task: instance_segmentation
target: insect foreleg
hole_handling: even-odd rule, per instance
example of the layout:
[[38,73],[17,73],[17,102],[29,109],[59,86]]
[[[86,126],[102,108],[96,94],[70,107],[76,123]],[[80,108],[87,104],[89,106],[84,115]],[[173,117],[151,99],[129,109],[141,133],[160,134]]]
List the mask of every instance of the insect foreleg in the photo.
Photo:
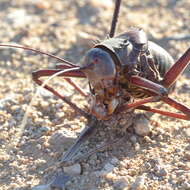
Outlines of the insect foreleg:
[[[145,89],[145,92],[153,97],[146,98],[133,103],[125,106],[127,107],[125,108],[135,108],[146,103],[150,103],[155,101],[157,100],[161,100],[165,103],[174,108],[184,113],[185,115],[177,117],[179,116],[176,115],[176,118],[187,119],[185,120],[190,120],[190,109],[184,105],[178,102],[173,99],[168,97],[166,89],[161,85],[160,85],[148,80],[141,77],[136,76],[132,76],[130,82],[131,80],[131,84],[132,84],[139,87],[140,88]],[[175,117],[175,115],[176,114],[172,113],[168,115],[163,111],[163,113],[162,114],[160,110],[160,114],[166,115],[168,116]],[[153,110],[151,111],[156,113],[155,110]],[[151,107],[149,110],[150,111]]]
[[[51,92],[56,96],[60,98],[66,103],[72,107],[72,108],[83,116],[87,118],[88,120],[90,117],[90,115],[88,114],[77,106],[77,105],[73,103],[64,96],[48,85],[46,84],[42,87],[44,88]],[[42,77],[47,76],[52,76],[52,75],[57,73],[61,71],[61,70],[52,69],[48,69],[46,70],[39,70],[32,73],[33,80],[39,85],[43,85],[43,81],[42,81],[38,78]],[[66,72],[59,75],[64,77],[69,76],[81,77],[83,76],[82,73],[78,72],[80,71],[76,69],[78,68],[73,68],[75,69],[71,69],[71,71]]]

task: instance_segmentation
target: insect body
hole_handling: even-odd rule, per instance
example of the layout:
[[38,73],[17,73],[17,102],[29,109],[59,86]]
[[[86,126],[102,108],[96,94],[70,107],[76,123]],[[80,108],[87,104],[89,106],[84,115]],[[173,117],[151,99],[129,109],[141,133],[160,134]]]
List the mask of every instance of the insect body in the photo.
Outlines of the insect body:
[[[138,109],[161,114],[167,116],[186,120],[190,120],[190,109],[186,106],[169,97],[169,92],[174,86],[176,81],[188,64],[190,60],[190,48],[174,63],[172,58],[164,49],[152,42],[148,41],[143,29],[132,28],[125,33],[114,37],[114,33],[121,0],[115,0],[116,4],[109,38],[102,41],[97,44],[85,54],[79,65],[77,65],[48,53],[28,47],[6,44],[0,44],[1,47],[6,47],[19,48],[32,51],[50,56],[57,59],[63,63],[54,69],[38,70],[32,73],[33,80],[39,85],[43,85],[44,88],[50,91],[72,107],[76,111],[88,119],[90,127],[85,128],[74,145],[68,151],[64,156],[61,162],[65,164],[73,161],[76,152],[81,144],[97,125],[101,124],[100,120],[108,119],[108,118],[116,113]],[[84,111],[54,89],[47,84],[43,84],[43,81],[39,78],[44,77],[51,76],[56,73],[58,77],[62,77],[80,93],[85,97],[89,96],[90,98],[89,113]],[[156,109],[145,105],[145,104],[159,100],[182,112],[182,114]],[[71,77],[87,78],[89,82],[90,96],[86,93],[76,84],[72,81]],[[59,181],[56,178],[53,183],[54,187],[60,187],[64,180]]]
[[[187,66],[190,59],[190,49],[187,50],[179,60],[175,64],[172,58],[164,49],[152,42],[148,41],[146,35],[142,29],[134,28],[120,35],[114,37],[115,28],[120,6],[121,0],[115,1],[115,6],[109,38],[97,44],[87,52],[81,61],[79,66],[56,56],[28,47],[14,45],[0,44],[0,46],[18,48],[29,50],[55,58],[64,63],[55,69],[40,70],[33,72],[33,79],[37,84],[42,85],[43,83],[39,77],[50,76],[56,73],[60,77],[62,77],[84,96],[88,96],[78,85],[74,83],[70,77],[88,78],[90,90],[90,114],[84,111],[65,97],[46,84],[43,87],[50,91],[54,94],[59,97],[82,115],[89,119],[93,115],[100,119],[106,119],[116,111],[135,109],[140,109],[176,118],[188,120],[190,119],[190,109],[183,105],[168,97],[169,90],[170,90],[179,76]],[[147,103],[157,101],[160,100],[169,105],[182,112],[184,114],[173,113],[159,110],[143,105]]]
[[[95,127],[99,126],[101,120],[107,119],[111,116],[122,111],[130,111],[135,109],[139,109],[172,117],[181,119],[190,120],[190,109],[182,104],[176,101],[168,96],[169,91],[175,84],[176,79],[183,71],[188,64],[190,57],[190,48],[186,51],[180,59],[175,64],[172,58],[164,49],[152,42],[148,41],[144,32],[139,29],[132,29],[125,33],[115,37],[107,39],[97,44],[87,52],[81,61],[79,66],[76,66],[69,63],[58,66],[57,70],[40,70],[33,73],[33,78],[40,86],[42,82],[39,78],[43,76],[49,76],[55,73],[63,71],[64,72],[58,76],[67,77],[85,77],[89,80],[90,97],[91,99],[89,109],[91,114],[88,114],[62,96],[52,88],[46,85],[44,87],[52,92],[61,98],[72,107],[88,119],[92,118],[88,128],[86,128],[73,146],[68,151],[61,160],[61,166],[66,166],[72,164],[97,151],[98,150],[93,150],[85,155],[80,157],[75,157],[76,152],[81,144],[88,136],[92,132]],[[170,112],[152,108],[144,105],[144,104],[160,100],[169,105],[182,112],[182,114]],[[59,176],[50,184],[54,187],[60,187],[61,182]],[[70,81],[69,81],[82,95],[87,96],[84,92]],[[108,146],[113,143],[108,142]]]
[[[44,87],[55,95],[59,97],[82,115],[89,119],[93,115],[99,119],[106,119],[116,111],[123,111],[131,109],[139,109],[172,117],[181,119],[190,120],[190,109],[184,105],[176,101],[168,96],[169,91],[173,88],[176,80],[187,66],[190,59],[190,48],[183,54],[175,64],[170,55],[162,48],[154,43],[147,40],[145,33],[140,29],[134,28],[125,33],[112,38],[107,39],[97,44],[85,54],[79,66],[63,59],[47,53],[27,47],[15,45],[0,44],[3,47],[8,47],[19,48],[33,51],[50,56],[65,63],[61,65],[58,65],[56,69],[50,69],[40,70],[33,72],[33,79],[37,84],[42,85],[43,83],[39,78],[46,76],[50,76],[58,72],[58,77],[63,77],[77,90],[84,96],[88,96],[81,88],[70,79],[70,77],[88,78],[90,90],[90,114],[85,112],[76,105],[60,94],[51,87],[45,84]],[[160,100],[169,105],[182,112],[182,114],[159,110],[143,105],[147,103],[157,101]],[[133,100],[137,98],[137,102]]]
[[[113,38],[109,38],[99,43],[93,48],[87,52],[83,59],[81,63],[81,67],[84,68],[83,71],[87,77],[92,87],[90,88],[93,99],[91,105],[92,113],[101,119],[105,118],[114,112],[117,107],[124,103],[124,99],[132,99],[149,97],[150,96],[144,88],[141,88],[134,84],[132,84],[130,80],[132,76],[138,76],[156,83],[160,85],[164,75],[170,66],[174,64],[174,60],[172,58],[164,49],[152,42],[149,42],[143,30],[142,29],[132,28],[127,32],[123,34],[117,36]],[[163,88],[160,91],[161,94],[167,94],[167,90]]]

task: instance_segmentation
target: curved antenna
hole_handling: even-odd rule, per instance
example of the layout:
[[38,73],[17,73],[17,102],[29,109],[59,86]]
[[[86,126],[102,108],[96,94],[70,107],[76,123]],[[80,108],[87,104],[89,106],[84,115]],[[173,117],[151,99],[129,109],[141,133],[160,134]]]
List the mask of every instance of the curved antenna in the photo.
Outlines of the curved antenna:
[[110,31],[109,36],[111,38],[114,36],[117,22],[118,18],[119,12],[121,1],[122,0],[115,0],[115,6],[114,13],[112,18],[112,22]]
[[67,64],[71,66],[76,66],[76,65],[66,60],[54,55],[53,54],[44,52],[40,50],[25,46],[16,45],[10,44],[0,44],[0,47],[3,47],[16,48],[27,50],[32,51],[39,54],[43,54],[58,60]]

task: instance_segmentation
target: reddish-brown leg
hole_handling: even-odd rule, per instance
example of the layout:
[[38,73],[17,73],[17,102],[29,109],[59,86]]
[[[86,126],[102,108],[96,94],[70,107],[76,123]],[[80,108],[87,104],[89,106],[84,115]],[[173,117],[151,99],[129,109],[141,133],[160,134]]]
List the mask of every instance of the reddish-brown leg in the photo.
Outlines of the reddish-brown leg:
[[187,66],[190,60],[190,47],[178,60],[167,72],[164,77],[163,82],[162,80],[162,85],[167,88],[168,88],[173,84],[174,84],[177,79],[182,73]]
[[127,109],[137,108],[138,107],[147,103],[154,102],[156,102],[160,100],[160,96],[153,96],[155,97],[150,97],[139,100],[135,102],[129,104],[125,104],[119,107],[117,110],[118,113],[126,110]]
[[149,111],[156,113],[158,113],[159,111],[160,114],[169,116],[182,119],[190,120],[190,110],[189,108],[167,96],[167,89],[160,85],[148,80],[141,77],[136,76],[132,76],[130,80],[131,84],[132,84],[139,87],[145,89],[146,93],[154,97],[152,97],[146,98],[127,105],[122,106],[122,111],[125,107],[125,109],[134,108],[136,108],[146,103],[154,102],[155,101],[159,100],[159,99],[178,110],[184,113],[186,115],[179,115],[171,112],[167,112],[159,110],[160,111],[153,109],[149,108]]
[[[43,76],[50,76],[58,72],[64,70],[62,69],[67,69],[78,68],[77,66],[75,67],[70,66],[66,65],[61,65],[60,69],[50,69],[51,70],[47,69],[48,70],[43,70]],[[59,77],[70,77],[85,78],[85,75],[80,71],[72,71],[67,73],[61,74],[60,73]],[[80,94],[86,97],[87,95],[81,88],[80,86],[75,83],[72,79],[68,78],[64,78],[67,82],[73,86]],[[58,67],[59,68],[59,66],[56,66],[56,68]],[[54,72],[55,71],[57,72]],[[50,74],[51,73],[53,74]]]
[[82,88],[73,81],[72,79],[68,78],[64,78],[67,82],[75,88],[79,93],[85,97],[87,97],[88,96],[86,92],[84,92]]
[[[178,110],[182,109],[186,110],[187,108],[187,115],[180,114],[166,111],[161,110],[152,108],[148,106],[144,106],[144,104],[157,101],[160,100],[160,96],[155,96],[153,97],[145,98],[140,100],[133,103],[123,105],[116,111],[120,112],[118,111],[125,111],[123,110],[134,108],[144,110],[150,112],[156,113],[167,116],[177,118],[179,119],[190,120],[190,117],[188,115],[188,108],[183,105],[177,105],[180,104],[175,101],[175,105],[179,106],[178,107]],[[171,98],[167,98],[170,100],[170,103],[174,101],[175,100],[169,99]],[[168,103],[170,106],[169,102]]]
[[[71,85],[81,94],[86,97],[87,97],[87,93],[84,92],[79,85],[78,85],[70,78],[63,78]],[[60,65],[56,65],[56,69],[62,69],[60,70],[72,68],[75,68],[64,64],[58,64]],[[81,78],[86,78],[86,77],[83,73],[79,73],[84,77]]]
[[147,79],[137,76],[131,76],[130,80],[131,84],[139,87],[146,90],[150,91],[150,94],[152,94],[152,93],[156,95],[162,96],[167,95],[168,91],[165,87],[159,84],[153,82]]
[[167,116],[180,119],[186,120],[190,120],[190,118],[186,115],[175,113],[161,110],[149,107],[149,106],[142,105],[136,108],[137,109],[138,109],[150,112],[156,113]]
[[[59,93],[51,87],[48,85],[43,86],[43,87],[51,92],[56,96],[57,96],[63,100],[66,103],[71,106],[74,110],[78,112],[82,115],[88,119],[90,118],[90,115],[81,109],[75,104],[73,103],[65,97]],[[39,70],[32,73],[33,80],[39,85],[43,85],[43,81],[42,81],[38,78],[42,77],[47,76],[52,76],[52,75],[61,71],[63,70],[55,69],[49,69],[47,70]],[[83,78],[84,76],[84,74],[77,68],[71,68],[70,71],[63,73],[57,76],[68,77],[78,77]]]

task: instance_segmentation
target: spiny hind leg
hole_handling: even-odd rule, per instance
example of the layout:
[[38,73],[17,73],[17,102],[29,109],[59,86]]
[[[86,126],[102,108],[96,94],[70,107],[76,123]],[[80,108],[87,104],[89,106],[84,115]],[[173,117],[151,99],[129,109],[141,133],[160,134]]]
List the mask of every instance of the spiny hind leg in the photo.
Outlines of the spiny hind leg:
[[164,76],[164,78],[161,83],[164,87],[168,88],[173,85],[179,76],[181,75],[184,70],[188,65],[190,60],[190,47],[176,62],[167,72]]

